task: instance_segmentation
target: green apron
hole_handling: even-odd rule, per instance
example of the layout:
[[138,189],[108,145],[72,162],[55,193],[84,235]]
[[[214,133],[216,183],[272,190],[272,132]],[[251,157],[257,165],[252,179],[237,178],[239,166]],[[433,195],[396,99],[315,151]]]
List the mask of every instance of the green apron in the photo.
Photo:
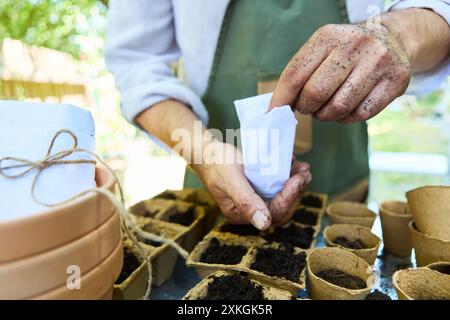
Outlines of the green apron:
[[[210,119],[209,127],[221,130],[240,128],[233,101],[257,95],[258,82],[277,80],[288,62],[299,49],[317,29],[326,24],[344,22],[345,1],[331,0],[231,0],[224,18],[207,89],[203,101],[209,113]],[[301,156],[296,155],[299,160],[310,162],[313,180],[308,189],[312,191],[326,193],[332,196],[345,191],[369,176],[368,160],[368,139],[366,123],[346,125],[313,120],[313,146],[310,152]],[[185,186],[201,188],[202,184],[193,171],[187,168],[185,178]]]

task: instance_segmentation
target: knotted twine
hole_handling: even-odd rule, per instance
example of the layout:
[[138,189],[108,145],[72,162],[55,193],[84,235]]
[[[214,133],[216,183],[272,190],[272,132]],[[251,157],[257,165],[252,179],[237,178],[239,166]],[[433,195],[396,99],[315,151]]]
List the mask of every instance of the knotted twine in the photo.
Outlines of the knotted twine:
[[[78,139],[74,133],[66,129],[62,129],[55,134],[51,141],[46,155],[44,159],[36,161],[15,157],[5,157],[0,159],[0,175],[9,179],[17,179],[25,176],[36,170],[36,173],[32,181],[31,190],[31,197],[37,203],[43,206],[51,208],[57,207],[71,202],[91,193],[95,193],[100,194],[106,197],[118,211],[121,219],[121,225],[122,229],[137,249],[140,259],[146,263],[149,278],[146,292],[143,299],[148,299],[151,293],[152,277],[151,253],[144,249],[140,242],[136,237],[146,240],[154,241],[160,243],[165,243],[171,246],[186,260],[188,253],[177,243],[174,240],[142,230],[136,223],[136,219],[125,207],[124,194],[123,189],[115,172],[96,154],[88,150],[82,148],[78,148]],[[72,155],[82,153],[91,155],[107,169],[112,175],[118,187],[120,202],[116,197],[114,193],[110,191],[105,187],[97,187],[83,191],[64,201],[52,204],[43,202],[38,199],[35,194],[36,184],[42,172],[46,169],[55,165],[78,164],[96,164],[96,160],[82,159],[66,159]],[[63,134],[67,134],[72,138],[73,142],[72,148],[54,153],[51,152],[58,137]],[[7,174],[7,170],[25,169],[16,173]],[[5,161],[13,162],[9,165],[3,165]]]

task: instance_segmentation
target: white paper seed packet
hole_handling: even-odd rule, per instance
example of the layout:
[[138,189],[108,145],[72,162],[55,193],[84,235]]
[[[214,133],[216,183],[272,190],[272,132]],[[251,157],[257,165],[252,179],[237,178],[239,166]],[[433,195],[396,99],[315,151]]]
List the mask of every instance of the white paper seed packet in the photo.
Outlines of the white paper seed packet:
[[263,95],[236,101],[234,101],[240,123],[241,129],[241,141],[244,164],[245,175],[253,186],[258,194],[265,199],[271,199],[283,189],[285,182],[289,179],[295,138],[295,134],[297,123],[295,116],[290,106],[277,107],[268,113],[268,109],[272,94]]
[[[9,157],[23,158],[32,161],[42,160],[46,156],[51,140],[60,129],[67,129],[73,132],[78,138],[78,147],[95,153],[95,142],[94,123],[90,112],[84,109],[69,105],[59,104],[35,103],[6,101],[0,101],[0,158]],[[64,164],[46,168],[41,174],[36,184],[35,195],[42,202],[51,204],[61,202],[68,199],[82,191],[95,187],[95,164]],[[36,170],[23,177],[16,179],[10,179],[0,176],[0,222],[21,218],[45,212],[50,209],[38,204],[31,198],[31,186]],[[62,134],[55,142],[52,153],[72,148],[74,142],[68,134]],[[76,153],[63,160],[86,159],[92,160],[92,156],[82,153]],[[18,174],[22,169],[12,169],[4,173],[11,174]],[[12,165],[11,161],[2,165]]]

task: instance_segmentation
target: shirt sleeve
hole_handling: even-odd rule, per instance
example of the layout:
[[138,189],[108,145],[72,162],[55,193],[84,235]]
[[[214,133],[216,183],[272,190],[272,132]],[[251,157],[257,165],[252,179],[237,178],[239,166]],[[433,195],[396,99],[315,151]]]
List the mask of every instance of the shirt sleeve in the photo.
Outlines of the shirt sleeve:
[[[432,70],[424,73],[414,75],[407,93],[420,96],[428,93],[439,88],[450,75],[450,57],[449,57]],[[410,8],[426,8],[432,10],[441,16],[450,24],[450,0],[396,0],[388,9],[392,11],[400,10]]]
[[106,64],[115,77],[116,84],[121,94],[122,104],[122,110],[125,116],[133,124],[135,117],[145,110],[162,101],[169,99],[176,99],[191,107],[194,113],[206,124],[208,120],[208,114],[199,96],[182,82],[174,76],[173,65],[180,57],[181,53],[176,41],[172,5],[171,0],[110,0],[109,5],[107,34],[106,38],[105,55]]

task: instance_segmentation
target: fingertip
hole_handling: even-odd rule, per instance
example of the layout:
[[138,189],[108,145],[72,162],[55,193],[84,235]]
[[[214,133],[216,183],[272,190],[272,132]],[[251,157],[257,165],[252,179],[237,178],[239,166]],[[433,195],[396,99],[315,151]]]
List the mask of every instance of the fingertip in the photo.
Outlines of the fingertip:
[[267,230],[270,227],[271,223],[271,217],[269,212],[265,210],[259,209],[252,215],[250,221],[254,227],[261,231]]

